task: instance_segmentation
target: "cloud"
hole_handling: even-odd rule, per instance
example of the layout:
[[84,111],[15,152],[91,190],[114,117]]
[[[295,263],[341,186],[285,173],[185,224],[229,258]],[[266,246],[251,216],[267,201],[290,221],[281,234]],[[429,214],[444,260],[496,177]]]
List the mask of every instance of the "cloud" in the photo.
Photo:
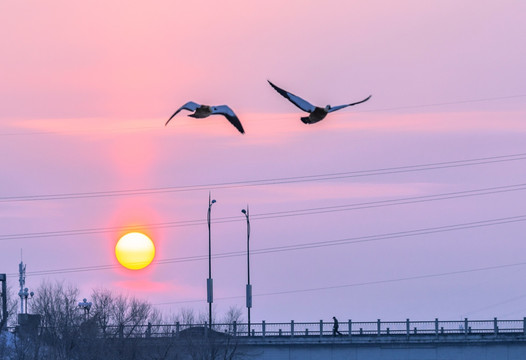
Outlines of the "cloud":
[[91,118],[37,118],[20,120],[10,123],[10,127],[12,127],[24,130],[20,135],[56,135],[71,136],[114,135],[119,133],[123,133],[143,132],[158,129],[154,124],[155,120],[143,118],[144,119],[100,118]]
[[[322,122],[310,125],[303,124],[299,119],[303,114],[299,112],[283,113],[238,113],[247,133],[242,137],[222,116],[214,116],[204,119],[193,119],[183,116],[173,120],[166,128],[164,125],[166,118],[58,118],[52,119],[40,118],[20,120],[4,124],[9,127],[25,130],[19,135],[38,135],[53,134],[67,136],[78,136],[101,137],[135,133],[141,134],[150,133],[157,135],[174,137],[177,141],[185,140],[186,136],[191,134],[194,141],[205,141],[211,138],[222,140],[229,145],[242,146],[248,143],[255,145],[266,145],[296,141],[305,136],[314,136],[315,132],[328,133],[347,131],[357,132],[370,131],[408,133],[496,132],[526,132],[526,124],[523,120],[526,116],[526,111],[480,111],[458,112],[437,112],[404,114],[361,112],[342,112],[331,114]],[[13,135],[19,133],[5,132],[1,135]]]

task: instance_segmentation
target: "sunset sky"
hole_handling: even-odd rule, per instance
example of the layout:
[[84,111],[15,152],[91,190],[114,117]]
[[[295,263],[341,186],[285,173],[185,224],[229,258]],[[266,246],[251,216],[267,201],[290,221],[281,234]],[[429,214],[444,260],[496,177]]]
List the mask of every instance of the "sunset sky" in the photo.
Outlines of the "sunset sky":
[[[9,285],[16,293],[21,248],[28,272],[27,285],[33,291],[45,280],[75,284],[88,299],[92,288],[105,287],[147,300],[169,315],[187,307],[206,313],[208,234],[206,219],[209,191],[217,202],[212,209],[212,272],[214,283],[214,311],[220,316],[231,306],[245,307],[246,261],[246,222],[241,210],[249,204],[251,219],[251,280],[253,287],[252,321],[312,321],[337,319],[374,320],[493,318],[522,319],[526,314],[526,200],[526,2],[517,0],[479,1],[284,1],[136,1],[98,0],[88,1],[0,1],[0,273],[7,273]],[[113,252],[118,239],[134,226],[152,238],[157,250],[154,262],[144,270],[132,271],[119,266]],[[373,94],[368,102],[333,113],[320,123],[305,126],[299,119],[304,114],[269,86],[267,79],[319,106],[353,103]],[[238,115],[247,134],[242,135],[221,116],[192,120],[183,110],[165,128],[164,123],[177,108],[189,101],[212,105],[229,104]]]

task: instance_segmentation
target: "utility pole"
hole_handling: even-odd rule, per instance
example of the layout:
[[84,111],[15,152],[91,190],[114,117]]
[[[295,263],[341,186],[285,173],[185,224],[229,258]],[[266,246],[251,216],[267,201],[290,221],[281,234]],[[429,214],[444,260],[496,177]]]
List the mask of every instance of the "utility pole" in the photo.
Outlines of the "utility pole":
[[247,208],[240,211],[246,216],[247,226],[247,275],[246,298],[246,305],[248,313],[248,336],[250,336],[251,328],[251,321],[250,312],[252,305],[252,287],[250,281],[250,248],[249,244],[250,236],[250,227],[249,208],[247,203]]
[[212,327],[212,314],[213,292],[213,283],[211,269],[211,211],[212,205],[217,201],[211,199],[211,194],[209,191],[209,202],[207,215],[208,231],[209,258],[209,276],[207,280],[207,301],[209,305],[209,325],[210,330]]

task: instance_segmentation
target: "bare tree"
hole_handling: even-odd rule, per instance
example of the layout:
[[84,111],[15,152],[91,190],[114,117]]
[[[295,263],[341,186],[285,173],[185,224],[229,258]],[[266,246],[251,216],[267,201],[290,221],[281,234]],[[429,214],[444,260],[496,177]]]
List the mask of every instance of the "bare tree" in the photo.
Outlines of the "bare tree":
[[[7,314],[5,314],[5,319],[0,319],[0,322],[3,320],[6,322],[6,327],[13,327],[17,322],[16,316],[17,312],[18,304],[18,297],[14,293],[11,286],[8,284],[6,288],[6,297],[7,303],[6,301]],[[0,295],[0,309],[2,308],[2,298]],[[0,324],[0,329],[2,328],[1,323]],[[1,295],[1,287],[0,289],[0,293]]]
[[21,337],[17,334],[13,333],[17,324],[17,318],[18,298],[12,289],[8,284],[6,293],[7,301],[7,324],[9,331],[4,331],[0,330],[0,359],[11,360],[17,360],[34,359],[38,358],[40,347],[40,342],[36,334],[32,334],[32,336],[27,336]]
[[[95,289],[92,294],[92,319],[101,333],[101,339],[104,343],[104,350],[106,357],[110,356],[115,359],[168,359],[173,342],[169,327],[164,325],[161,313],[153,308],[151,304],[131,296],[116,294],[106,289]],[[153,350],[146,351],[140,348],[138,338],[150,338],[153,336],[164,336],[165,341],[157,342]],[[146,340],[140,342],[146,344]]]
[[19,299],[16,295],[12,289],[12,287],[8,285],[7,288],[7,326],[10,327],[14,326],[17,322],[17,317],[16,319],[17,311],[17,310],[19,306]]
[[246,325],[241,325],[244,321],[242,309],[238,306],[231,306],[225,314],[222,321],[224,328],[223,330],[233,335],[241,334],[248,331]]
[[122,360],[231,360],[239,358],[238,339],[233,322],[242,321],[242,312],[240,308],[231,307],[219,323],[214,320],[214,327],[204,326],[207,319],[206,313],[196,315],[192,309],[184,308],[172,318],[181,326],[165,323],[161,312],[153,308],[151,304],[128,295],[116,294],[109,290],[99,288],[92,291],[90,299],[92,305],[88,315],[79,306],[79,291],[76,287],[59,282],[53,283],[45,282],[36,290],[36,295],[30,304],[30,311],[41,316],[41,330],[31,338],[21,332],[16,336],[12,335],[10,344],[0,336],[0,360],[97,360],[101,359]]
[[197,318],[197,325],[195,314],[192,309],[183,308],[175,318],[178,321],[182,324],[179,336],[180,343],[179,354],[184,358],[188,358],[192,360],[231,360],[241,358],[242,354],[239,352],[238,345],[239,339],[235,334],[233,322],[242,320],[241,313],[241,309],[232,306],[218,324],[214,319],[211,329],[206,322],[208,319],[207,314],[200,314]]
[[91,310],[92,317],[100,328],[104,335],[106,335],[106,331],[108,327],[112,322],[111,315],[114,300],[111,291],[102,288],[98,288],[93,290],[91,296],[92,307]]
[[[1,358],[7,360],[25,360],[40,359],[42,354],[38,337],[34,336],[30,337],[21,337],[14,334],[8,332],[6,333],[7,341],[7,345],[4,350],[5,352]],[[2,355],[1,351],[0,355]]]
[[176,321],[180,322],[182,324],[196,324],[197,320],[194,310],[191,308],[182,308],[178,314],[176,316]]
[[116,295],[107,290],[99,289],[93,291],[92,298],[91,318],[86,319],[84,314],[78,306],[79,290],[72,286],[57,282],[57,284],[43,283],[37,291],[31,307],[33,312],[42,316],[42,340],[45,345],[46,358],[56,360],[113,358],[118,359],[140,359],[137,342],[128,339],[142,336],[148,327],[149,317],[154,313],[150,304],[133,297],[122,295]]
[[42,339],[48,346],[46,347],[47,355],[50,359],[67,360],[74,358],[80,338],[80,326],[83,319],[82,314],[78,308],[78,299],[79,291],[76,287],[59,282],[53,283],[43,282],[37,290],[32,302],[31,307],[32,312],[41,316],[41,323],[43,331],[42,335]]

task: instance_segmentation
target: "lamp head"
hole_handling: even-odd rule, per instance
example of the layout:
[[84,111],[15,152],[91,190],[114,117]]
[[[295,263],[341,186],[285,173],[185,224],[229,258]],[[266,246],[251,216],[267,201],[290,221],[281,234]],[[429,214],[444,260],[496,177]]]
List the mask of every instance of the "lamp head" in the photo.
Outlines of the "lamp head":
[[217,203],[216,202],[216,201],[214,198],[211,202],[211,204]]
[[242,209],[241,212],[246,215],[246,210],[244,209]]

